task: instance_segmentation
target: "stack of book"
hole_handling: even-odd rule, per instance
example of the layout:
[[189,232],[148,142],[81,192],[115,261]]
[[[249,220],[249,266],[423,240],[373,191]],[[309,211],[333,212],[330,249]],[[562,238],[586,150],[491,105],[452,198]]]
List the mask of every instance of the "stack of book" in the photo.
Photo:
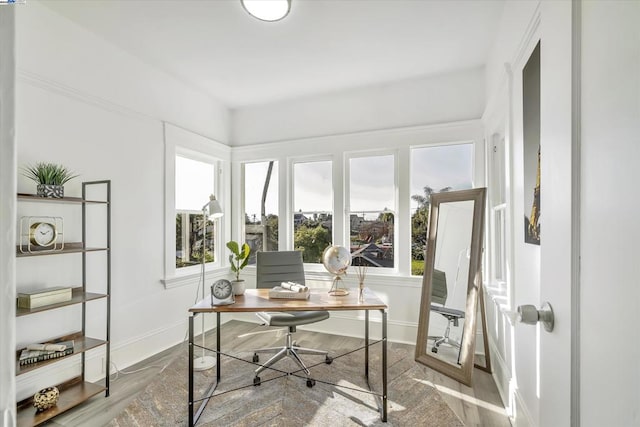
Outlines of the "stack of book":
[[71,300],[72,296],[72,287],[52,287],[48,288],[30,291],[25,291],[18,293],[18,300],[17,304],[18,308],[32,309],[52,304],[64,302]]
[[27,365],[39,362],[62,357],[72,354],[74,351],[74,340],[64,341],[56,343],[36,344],[29,344],[21,353],[19,357],[19,365]]
[[282,282],[280,286],[277,286],[269,290],[269,298],[278,299],[292,299],[305,300],[309,298],[310,292],[308,287],[294,282]]

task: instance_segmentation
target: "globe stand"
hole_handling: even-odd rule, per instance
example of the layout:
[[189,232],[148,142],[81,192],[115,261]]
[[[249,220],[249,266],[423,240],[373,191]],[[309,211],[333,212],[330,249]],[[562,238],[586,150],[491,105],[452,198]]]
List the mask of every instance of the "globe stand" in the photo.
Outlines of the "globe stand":
[[340,284],[342,280],[340,276],[335,276],[333,280],[332,286],[329,291],[328,294],[332,296],[345,296],[349,294],[349,291],[345,288],[340,286]]

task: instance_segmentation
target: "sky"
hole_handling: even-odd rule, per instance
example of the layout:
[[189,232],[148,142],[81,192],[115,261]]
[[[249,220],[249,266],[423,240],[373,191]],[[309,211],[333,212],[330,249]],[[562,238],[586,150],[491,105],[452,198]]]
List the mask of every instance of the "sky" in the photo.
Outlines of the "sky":
[[[411,150],[411,195],[424,193],[423,188],[428,185],[437,191],[448,186],[458,189],[472,188],[473,179],[473,144],[458,144],[433,147],[415,148]],[[394,159],[392,155],[353,158],[349,160],[350,211],[377,211],[394,207]],[[332,211],[332,177],[330,161],[297,163],[294,166],[294,210],[306,212],[323,211]],[[260,202],[269,161],[245,164],[245,211],[251,216],[260,217]],[[267,213],[277,214],[278,186],[278,162],[274,163],[266,206]],[[417,206],[417,202],[411,201],[412,212]]]

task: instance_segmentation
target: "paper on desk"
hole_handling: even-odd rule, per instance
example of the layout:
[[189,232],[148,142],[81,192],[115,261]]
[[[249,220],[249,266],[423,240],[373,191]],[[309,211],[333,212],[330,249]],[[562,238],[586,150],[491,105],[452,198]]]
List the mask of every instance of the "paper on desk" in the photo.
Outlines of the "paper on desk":
[[290,290],[294,292],[304,292],[308,291],[308,287],[297,283],[288,281],[289,282],[281,282],[280,286],[284,289]]

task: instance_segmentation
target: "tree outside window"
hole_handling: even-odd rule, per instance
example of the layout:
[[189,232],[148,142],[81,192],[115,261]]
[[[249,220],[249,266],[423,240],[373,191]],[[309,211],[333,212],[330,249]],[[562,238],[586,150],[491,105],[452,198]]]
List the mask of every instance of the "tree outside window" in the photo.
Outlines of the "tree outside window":
[[201,264],[203,255],[206,263],[215,261],[215,241],[216,229],[215,222],[207,219],[205,228],[203,224],[202,206],[208,202],[210,194],[214,194],[215,165],[214,161],[208,162],[198,160],[182,155],[176,155],[175,172],[175,195],[176,269]]
[[332,243],[333,221],[332,161],[314,161],[312,162],[301,162],[293,164],[294,205],[293,222],[294,236],[293,249],[302,251],[304,263],[322,263],[321,259],[324,249]]
[[248,163],[244,165],[245,242],[250,245],[251,251],[249,264],[255,264],[257,251],[278,251],[278,161],[266,161],[264,162]]

